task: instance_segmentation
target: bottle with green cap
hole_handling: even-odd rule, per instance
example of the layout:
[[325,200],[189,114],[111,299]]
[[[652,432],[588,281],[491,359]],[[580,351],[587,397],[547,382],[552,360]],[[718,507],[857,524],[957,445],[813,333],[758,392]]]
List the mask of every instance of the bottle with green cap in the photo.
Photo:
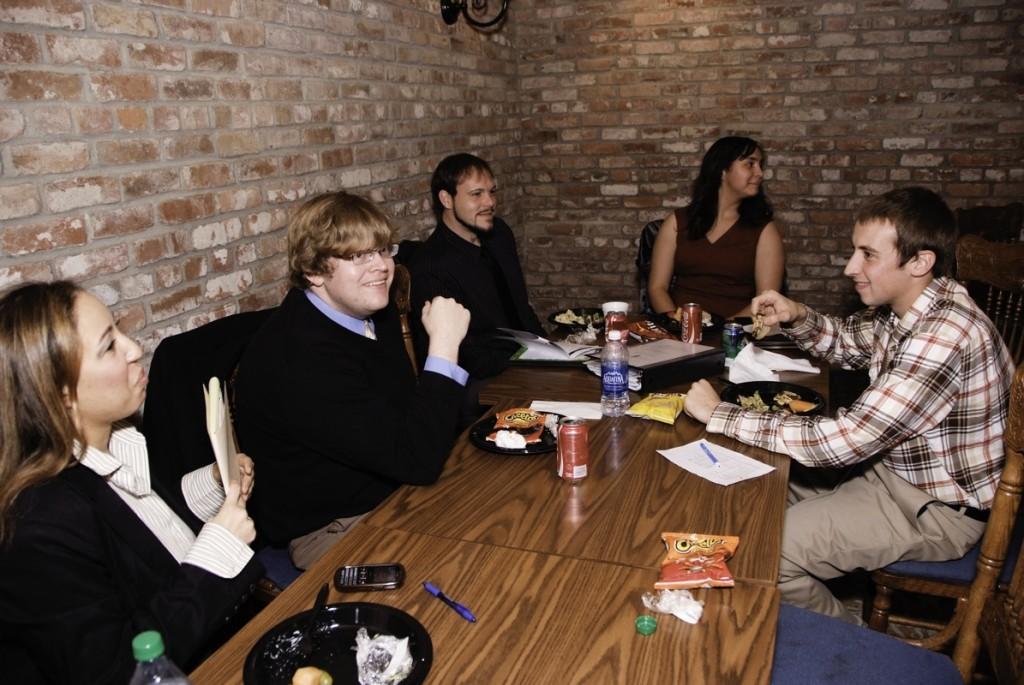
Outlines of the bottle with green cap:
[[132,642],[133,653],[137,664],[129,685],[147,685],[151,684],[172,685],[190,685],[189,681],[179,668],[166,656],[162,635],[157,631],[150,630],[137,634]]

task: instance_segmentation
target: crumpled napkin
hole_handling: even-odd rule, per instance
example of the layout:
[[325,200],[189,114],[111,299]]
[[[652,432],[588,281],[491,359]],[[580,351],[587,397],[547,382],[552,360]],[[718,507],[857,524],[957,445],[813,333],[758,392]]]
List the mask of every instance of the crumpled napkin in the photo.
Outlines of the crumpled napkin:
[[[641,381],[639,371],[631,366],[629,369],[629,381],[628,383],[630,391],[639,392],[641,387]],[[601,365],[599,360],[585,361],[585,365],[588,370],[600,377],[601,373]]]
[[734,383],[738,383],[754,381],[779,381],[778,371],[792,371],[817,374],[821,371],[808,360],[804,359],[794,359],[781,354],[761,349],[752,344],[748,344],[742,348],[737,356],[732,360],[729,366],[729,380]]
[[651,593],[645,593],[642,597],[642,602],[647,609],[661,613],[671,614],[688,623],[695,624],[699,621],[703,611],[703,602],[694,599],[690,591],[684,589],[670,590],[660,590],[657,594]]
[[408,637],[400,639],[390,635],[380,635],[370,638],[364,626],[357,631],[356,644],[353,648],[356,652],[357,675],[360,685],[388,685],[401,682],[412,670],[414,663],[408,647]]

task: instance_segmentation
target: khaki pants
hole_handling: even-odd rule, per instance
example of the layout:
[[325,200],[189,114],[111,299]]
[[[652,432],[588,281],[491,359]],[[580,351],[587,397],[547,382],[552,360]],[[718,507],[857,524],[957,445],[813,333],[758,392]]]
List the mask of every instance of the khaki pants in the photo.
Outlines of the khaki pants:
[[799,482],[801,468],[794,469],[795,480],[790,489],[791,502],[785,518],[779,578],[782,601],[854,623],[863,623],[861,617],[850,614],[823,582],[861,569],[874,570],[900,560],[940,561],[962,557],[980,538],[985,524],[937,501],[928,494],[900,478],[877,461],[858,469],[832,489],[822,490]]
[[293,564],[299,569],[306,570],[324,555],[339,540],[346,535],[353,526],[360,521],[365,514],[355,516],[339,518],[332,521],[325,526],[310,533],[291,540],[289,544],[289,551]]

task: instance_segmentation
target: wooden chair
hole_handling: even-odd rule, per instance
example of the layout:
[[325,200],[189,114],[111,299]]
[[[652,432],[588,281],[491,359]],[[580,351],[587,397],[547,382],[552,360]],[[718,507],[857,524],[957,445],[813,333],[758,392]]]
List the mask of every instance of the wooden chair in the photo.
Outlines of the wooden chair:
[[414,374],[418,374],[418,366],[409,319],[411,307],[411,279],[409,271],[406,266],[396,263],[392,288],[392,296],[399,314],[401,329],[406,351],[411,363]]
[[[984,642],[999,683],[1024,683],[1024,567],[1019,561],[1020,547],[1009,557],[1010,563],[1004,566],[1011,535],[1011,524],[995,525],[994,521],[1013,521],[1017,519],[1024,487],[1024,364],[1016,370],[1011,389],[1010,409],[1004,440],[1006,447],[1006,460],[989,523],[982,541],[975,579],[972,583],[962,611],[962,623],[952,657],[965,682],[969,682],[981,647]],[[1010,582],[997,588],[997,580],[1006,568],[1014,568]]]
[[957,278],[961,281],[979,284],[983,287],[983,297],[978,298],[978,303],[996,326],[1016,364],[1021,364],[1024,348],[1024,243],[1003,243],[993,242],[976,235],[967,234],[960,239],[957,246]]
[[[876,590],[868,624],[876,630],[887,631],[889,621],[934,629],[937,633],[925,639],[911,642],[939,650],[954,640],[961,620],[960,610],[965,602],[981,547],[976,546],[965,558],[944,562],[899,562],[871,574]],[[1015,242],[1001,243],[993,242],[973,233],[960,237],[957,247],[957,279],[975,286],[974,293],[981,292],[980,306],[992,320],[1007,346],[1015,362],[1020,366],[1024,341],[1024,318],[1021,313],[1024,300],[1024,243]],[[949,624],[903,616],[890,616],[893,593],[897,590],[957,600],[957,610]],[[1006,238],[1014,229],[995,229],[986,223],[973,228],[990,235]],[[1007,543],[1011,540],[1010,531],[1015,523],[1016,519],[997,524],[1007,528]],[[1000,583],[1005,586],[1010,580],[1012,565],[1006,569]],[[987,527],[992,527],[997,515],[993,510]],[[1013,212],[1010,220],[1019,222],[1019,216]],[[1013,540],[1016,545],[1020,544],[1020,531]],[[1005,546],[999,556],[1007,554]]]
[[[1024,456],[1020,453],[1024,438],[1024,365],[1016,370],[1013,381],[1007,430],[1004,436],[1006,460],[988,522],[980,544],[962,559],[940,562],[901,562],[872,573],[876,594],[869,621],[870,628],[885,632],[890,621],[932,628],[937,632],[925,638],[905,641],[930,649],[943,649],[956,639],[954,661],[966,680],[973,669],[978,653],[978,625],[983,606],[996,589],[1011,586],[1015,564],[1003,565],[1008,556],[1015,560],[1019,554],[1021,530],[1017,523],[1024,476]],[[953,617],[947,624],[890,615],[891,597],[894,590],[956,599]]]

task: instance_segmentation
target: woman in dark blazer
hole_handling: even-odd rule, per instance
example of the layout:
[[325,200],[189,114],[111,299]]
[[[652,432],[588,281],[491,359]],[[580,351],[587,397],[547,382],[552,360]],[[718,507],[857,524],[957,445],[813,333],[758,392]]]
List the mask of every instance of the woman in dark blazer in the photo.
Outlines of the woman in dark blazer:
[[251,461],[243,457],[241,471],[224,492],[215,469],[206,466],[182,478],[180,484],[151,483],[145,441],[124,419],[137,412],[145,397],[146,375],[140,364],[141,348],[117,329],[105,305],[70,282],[22,285],[0,299],[0,661],[5,683],[125,683],[134,667],[130,643],[134,634],[151,628],[162,632],[169,656],[187,670],[210,639],[246,597],[262,571],[248,546],[256,534],[245,507],[253,482]]

